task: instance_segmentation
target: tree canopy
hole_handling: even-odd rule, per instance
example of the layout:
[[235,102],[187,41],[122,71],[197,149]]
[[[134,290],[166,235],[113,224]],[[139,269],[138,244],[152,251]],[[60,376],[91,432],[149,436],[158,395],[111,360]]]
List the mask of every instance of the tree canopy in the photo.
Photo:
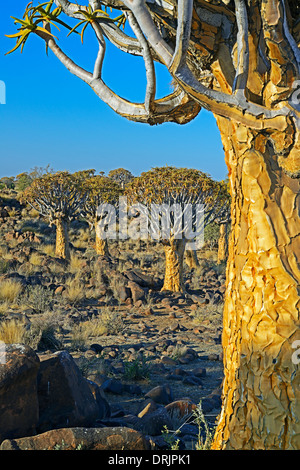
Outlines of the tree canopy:
[[55,224],[57,220],[61,219],[67,221],[69,221],[76,217],[81,206],[87,195],[81,191],[81,182],[73,175],[66,171],[62,171],[52,174],[48,174],[35,179],[30,186],[26,188],[22,196],[22,201],[28,204],[48,220],[50,224]]

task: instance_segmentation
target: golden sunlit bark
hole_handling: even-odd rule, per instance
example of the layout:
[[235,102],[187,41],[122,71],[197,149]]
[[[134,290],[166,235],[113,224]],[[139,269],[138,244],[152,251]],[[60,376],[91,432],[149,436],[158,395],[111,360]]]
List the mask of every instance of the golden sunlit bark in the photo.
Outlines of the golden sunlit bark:
[[171,239],[170,241],[164,243],[165,257],[165,274],[164,283],[162,291],[184,292],[183,271],[183,263],[185,248],[185,239]]
[[97,254],[103,256],[110,256],[109,252],[108,247],[107,239],[103,239],[97,234],[97,230],[96,233],[96,241],[95,245],[96,251]]
[[[293,342],[300,339],[300,181],[290,176],[282,169],[280,159],[277,154],[274,135],[263,135],[222,118],[217,118],[223,140],[231,185],[232,203],[232,227],[230,236],[223,337],[224,365],[223,406],[212,449],[300,449],[300,370],[293,360]],[[291,153],[297,144],[298,137],[285,133],[276,136],[278,144],[291,138]]]
[[57,219],[55,223],[56,225],[56,249],[55,251],[56,257],[63,259],[69,260],[70,258],[69,238],[68,233],[68,222],[67,222],[62,219]]

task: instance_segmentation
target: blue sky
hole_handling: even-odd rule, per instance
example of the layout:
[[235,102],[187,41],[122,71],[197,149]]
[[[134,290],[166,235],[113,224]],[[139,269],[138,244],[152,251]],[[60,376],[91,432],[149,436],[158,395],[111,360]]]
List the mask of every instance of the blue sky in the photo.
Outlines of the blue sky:
[[[107,173],[112,169],[121,167],[128,168],[135,176],[153,167],[168,165],[195,168],[210,174],[214,179],[221,180],[227,176],[227,169],[224,160],[224,152],[214,116],[203,109],[196,119],[187,125],[167,124],[156,126],[130,122],[116,114],[94,94],[90,88],[65,69],[51,52],[46,56],[44,42],[33,34],[29,38],[21,55],[19,48],[14,54],[4,55],[15,45],[15,39],[6,38],[4,34],[12,34],[17,31],[10,16],[22,17],[27,0],[19,0],[15,2],[5,2],[1,7],[0,30],[0,80],[6,83],[6,105],[0,105],[0,177],[16,175],[37,166],[44,167],[48,164],[56,170],[74,171],[93,168]],[[109,86],[124,97],[136,101],[143,101],[145,86],[145,74],[142,59],[135,57],[130,57],[110,46],[107,51],[104,64],[104,79]],[[62,27],[59,36],[59,45],[80,65],[91,70],[97,53],[97,47],[91,31],[87,31],[86,40],[82,46],[79,36],[66,38],[67,31]],[[170,92],[170,77],[163,67],[158,66],[158,97]]]

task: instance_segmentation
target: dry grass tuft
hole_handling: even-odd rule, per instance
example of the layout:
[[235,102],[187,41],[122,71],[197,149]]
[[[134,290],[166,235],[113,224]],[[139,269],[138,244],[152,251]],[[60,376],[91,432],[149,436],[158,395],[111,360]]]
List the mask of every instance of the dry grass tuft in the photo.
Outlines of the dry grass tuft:
[[0,301],[5,302],[11,302],[9,303],[15,302],[22,291],[22,286],[19,282],[12,280],[6,280],[0,283]]
[[54,257],[55,255],[55,245],[51,244],[47,244],[42,247],[42,251],[45,255]]
[[42,258],[43,259],[41,255],[35,252],[30,255],[29,260],[30,263],[35,266],[40,266],[42,262]]
[[86,298],[85,291],[85,287],[81,284],[79,280],[75,278],[75,279],[68,280],[66,283],[66,288],[63,294],[66,299],[73,305],[77,305],[81,302]]
[[26,333],[25,324],[24,322],[12,319],[12,320],[2,322],[0,325],[0,340],[6,344],[24,343],[25,333]]
[[75,324],[72,329],[71,336],[72,347],[75,349],[81,349],[85,347],[88,343],[90,338],[95,338],[106,335],[118,335],[124,331],[124,323],[119,313],[113,312],[109,309],[103,309],[100,315],[92,317],[89,321],[83,322],[79,324]]

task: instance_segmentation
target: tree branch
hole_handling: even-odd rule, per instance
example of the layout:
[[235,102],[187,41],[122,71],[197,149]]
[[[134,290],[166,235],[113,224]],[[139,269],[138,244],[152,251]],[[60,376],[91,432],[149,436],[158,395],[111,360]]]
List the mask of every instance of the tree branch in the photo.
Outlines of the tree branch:
[[176,45],[175,49],[169,68],[170,72],[176,73],[178,69],[186,63],[186,57],[189,46],[190,37],[191,31],[191,26],[193,10],[193,0],[178,0],[178,22],[176,36]]
[[[258,130],[269,128],[280,130],[286,129],[286,115],[295,116],[296,124],[300,122],[298,109],[292,109],[289,105],[273,108],[260,105],[247,101],[245,97],[249,66],[248,23],[245,0],[235,0],[238,34],[237,39],[239,56],[234,87],[234,91],[232,95],[208,88],[198,81],[186,63],[186,57],[190,35],[192,8],[192,0],[178,0],[178,23],[175,50],[164,40],[153,20],[145,0],[124,0],[118,3],[118,7],[132,12],[140,28],[139,35],[142,33],[146,38],[139,50],[136,42],[134,46],[134,52],[143,54],[146,66],[148,83],[147,88],[147,104],[153,99],[153,61],[150,67],[149,44],[160,61],[165,64],[181,88],[190,97],[187,101],[193,110],[192,114],[197,111],[193,99],[200,105],[218,115],[235,120],[247,126]],[[149,122],[149,116],[142,105],[130,103],[114,94],[100,79],[92,81],[91,85],[97,94],[102,99],[118,113],[130,119]],[[54,0],[62,7],[66,14],[75,16],[79,6],[64,0]],[[154,105],[155,111],[154,115],[161,123],[169,120],[161,111],[161,104],[158,100]],[[288,49],[293,48],[298,61],[299,55],[292,40],[288,37],[289,43]],[[281,25],[276,25],[269,28],[271,35],[273,27],[274,34]],[[262,19],[265,12],[264,21],[268,23],[269,19],[265,10],[262,10]],[[80,72],[75,66],[75,72],[83,74],[86,81],[86,71]],[[104,26],[103,30],[107,35],[108,26]],[[279,5],[283,0],[274,0]],[[287,22],[284,27],[287,35]],[[179,115],[175,112],[176,116],[176,121]],[[147,53],[145,47],[147,40]],[[72,61],[70,66],[74,69]],[[175,106],[172,110],[179,109]],[[54,46],[54,40],[50,43]]]
[[142,32],[132,12],[128,12],[128,17],[130,25],[140,44],[143,52],[143,56],[146,70],[147,84],[145,100],[145,108],[149,115],[154,108],[154,104],[156,89],[156,81],[155,70],[153,61],[149,45]]
[[[196,79],[186,64],[179,68],[177,72],[172,74],[182,88],[202,106],[216,114],[236,120],[245,125],[255,129],[274,128],[282,131],[286,126],[286,115],[290,113],[287,107],[276,110],[271,110],[262,106],[242,100],[236,95],[229,95],[206,87]],[[174,53],[168,45],[163,39],[154,23],[150,14],[143,0],[124,0],[124,4],[131,9],[145,34],[153,48],[168,68],[170,67]]]
[[245,98],[245,91],[247,84],[249,69],[249,54],[248,31],[248,23],[247,10],[245,0],[235,0],[236,15],[237,27],[238,25],[237,42],[238,65],[237,67],[236,74],[233,85],[233,93],[241,99]]
[[99,44],[99,48],[97,56],[94,67],[93,78],[94,79],[101,78],[102,72],[103,61],[104,59],[106,49],[106,45],[102,32],[101,28],[99,24],[93,21],[92,26],[94,30]]

